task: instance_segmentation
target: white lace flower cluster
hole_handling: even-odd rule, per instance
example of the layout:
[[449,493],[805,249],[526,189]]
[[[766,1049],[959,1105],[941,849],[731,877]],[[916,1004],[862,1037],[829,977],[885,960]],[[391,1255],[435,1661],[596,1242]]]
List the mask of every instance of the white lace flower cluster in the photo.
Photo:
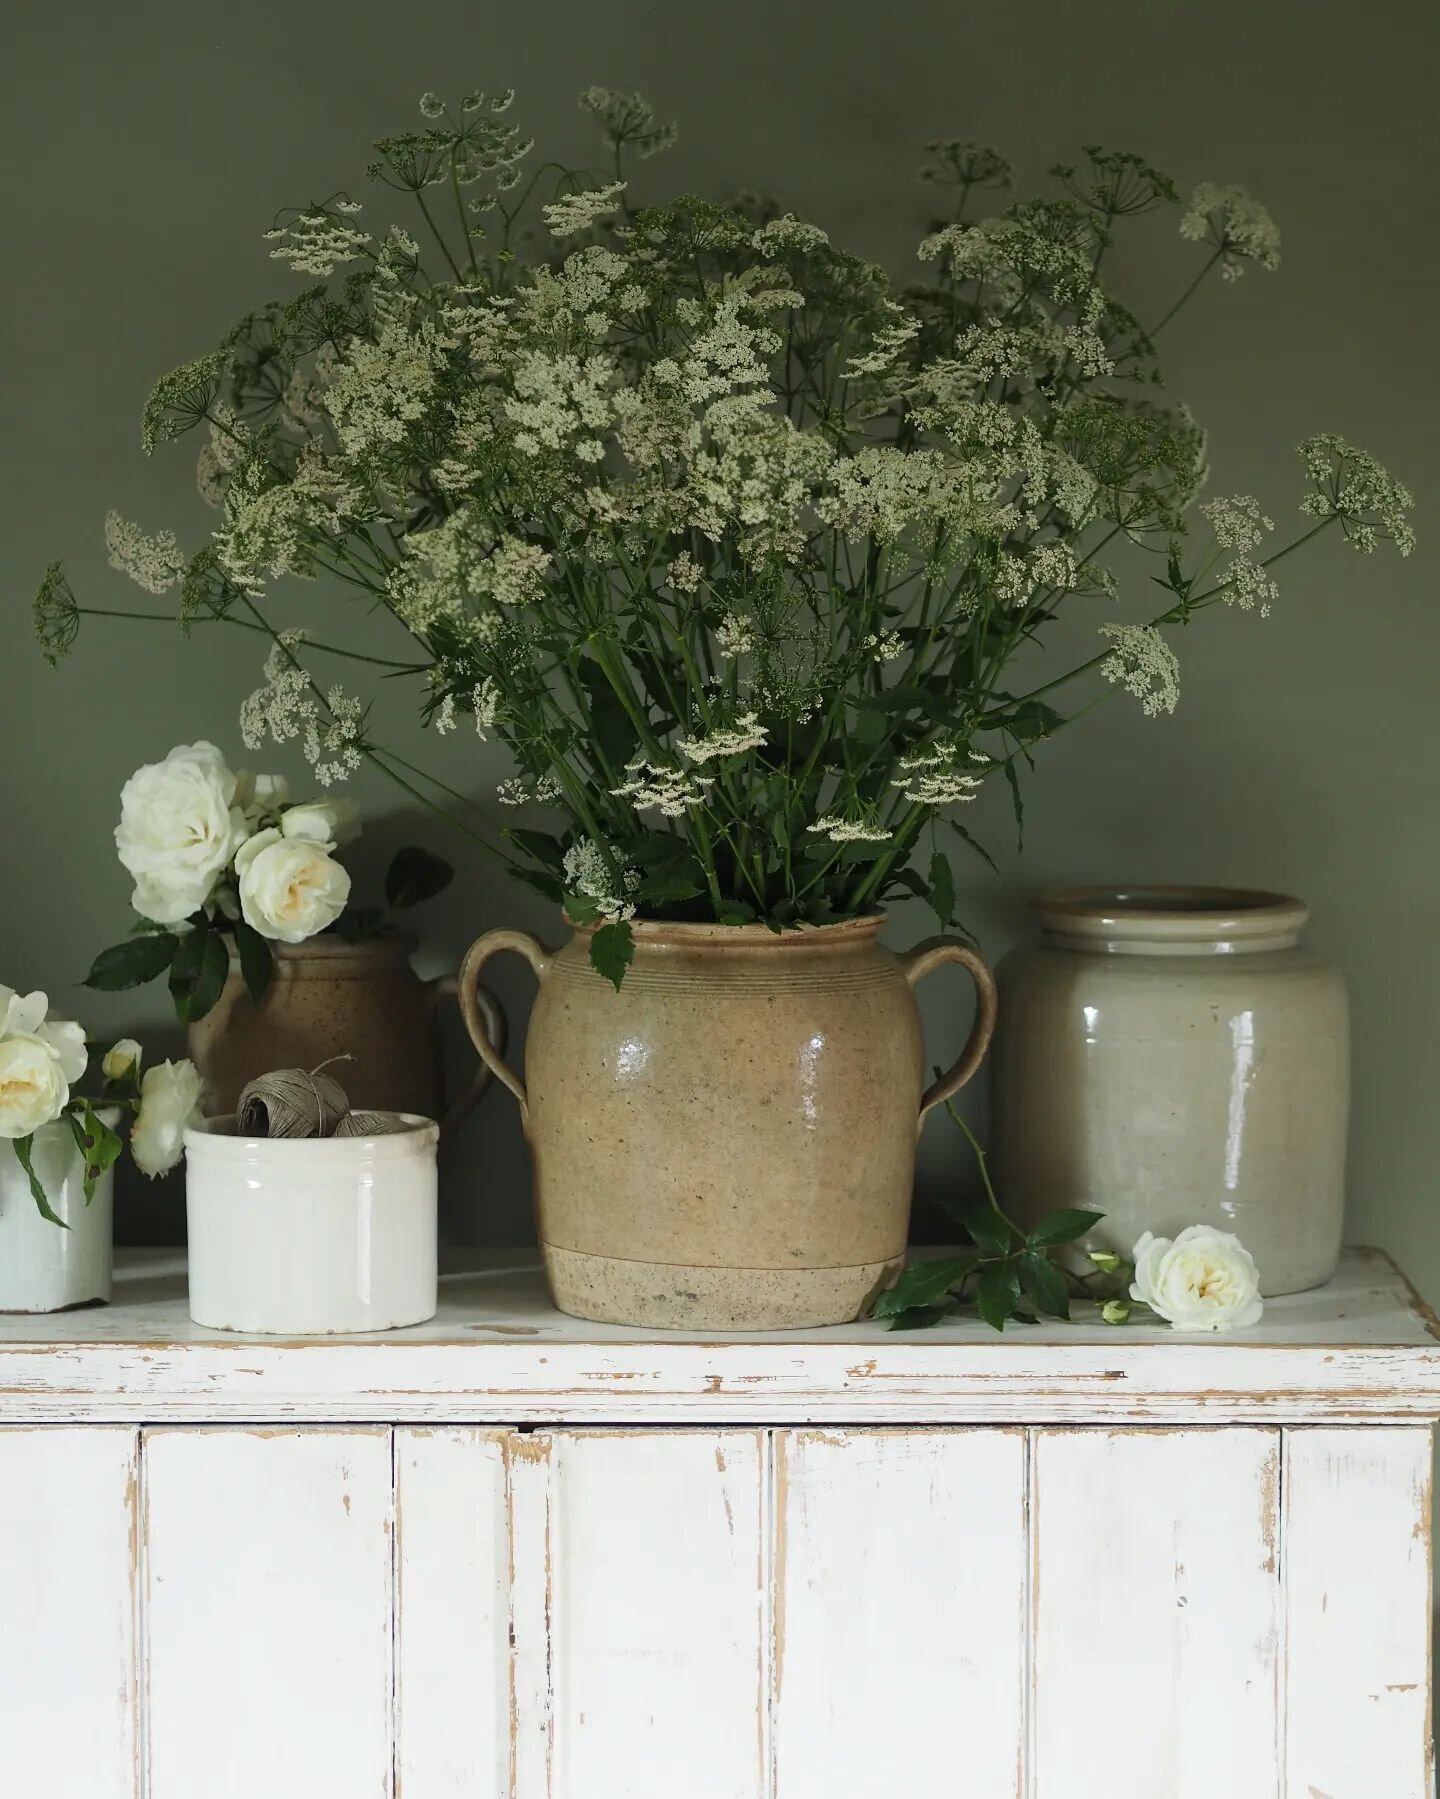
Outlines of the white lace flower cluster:
[[1240,552],[1220,573],[1219,580],[1225,602],[1242,610],[1257,610],[1260,616],[1267,616],[1279,593],[1278,585],[1262,564],[1250,555],[1275,528],[1273,520],[1261,512],[1259,502],[1252,496],[1218,497],[1198,509],[1209,522],[1220,547]]
[[122,518],[118,512],[110,511],[105,522],[105,534],[110,566],[125,574],[145,591],[158,596],[176,586],[182,578],[187,559],[173,533],[167,530],[147,536],[139,526]]
[[965,751],[954,741],[941,739],[899,758],[898,767],[901,773],[889,783],[911,804],[937,808],[952,804],[968,803],[974,800],[982,784],[983,775],[972,774],[958,765],[963,755],[972,765],[989,762],[982,754]]
[[843,816],[826,814],[807,827],[807,834],[824,836],[831,843],[842,844],[856,842],[884,842],[892,839],[895,833],[872,817],[854,819]]
[[301,629],[282,631],[268,655],[263,669],[264,681],[241,706],[240,723],[242,740],[248,749],[259,749],[268,741],[278,745],[298,739],[318,782],[327,787],[347,779],[363,761],[364,704],[337,684],[322,693],[313,683],[297,654],[306,634]]
[[638,814],[655,809],[664,817],[679,818],[704,803],[707,790],[713,785],[714,777],[697,775],[692,772],[637,757],[625,765],[625,782],[608,790],[613,796],[627,799]]
[[1188,240],[1212,243],[1219,255],[1221,275],[1229,281],[1240,278],[1247,259],[1272,272],[1280,263],[1280,233],[1267,209],[1243,187],[1203,182],[1197,185],[1180,222],[1180,235]]
[[622,921],[633,917],[636,910],[633,896],[640,883],[639,873],[614,854],[609,855],[591,838],[581,837],[564,853],[563,871],[567,891],[580,895],[593,903],[599,916],[610,921]]
[[276,245],[270,252],[272,259],[286,261],[294,272],[322,278],[330,275],[338,265],[359,260],[371,242],[370,234],[346,223],[343,214],[359,212],[359,203],[340,201],[330,210],[319,208],[300,212],[293,220],[264,232],[262,236]]
[[699,764],[740,755],[762,748],[769,740],[756,712],[744,712],[728,724],[713,727],[703,735],[677,739],[677,748],[690,760]]
[[617,181],[597,189],[577,191],[565,194],[558,200],[541,208],[545,222],[552,236],[559,238],[575,235],[591,228],[601,219],[618,211],[622,203],[620,197],[627,185],[625,181]]
[[1123,687],[1138,699],[1146,716],[1174,712],[1179,698],[1179,662],[1157,628],[1147,625],[1108,623],[1100,627],[1100,635],[1110,640],[1114,647],[1099,664],[1099,672],[1106,680]]
[[1305,440],[1298,448],[1314,487],[1302,501],[1302,511],[1318,519],[1338,517],[1347,538],[1360,552],[1370,554],[1381,540],[1390,540],[1403,558],[1413,551],[1416,539],[1408,515],[1414,506],[1414,495],[1372,456],[1333,433],[1319,433]]

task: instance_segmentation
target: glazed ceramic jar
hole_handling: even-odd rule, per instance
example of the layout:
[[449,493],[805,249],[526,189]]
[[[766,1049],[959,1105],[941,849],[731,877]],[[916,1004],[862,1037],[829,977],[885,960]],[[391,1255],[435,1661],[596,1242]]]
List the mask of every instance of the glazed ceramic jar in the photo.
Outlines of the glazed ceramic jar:
[[[349,1058],[333,1070],[355,1109],[408,1111],[443,1121],[448,1129],[459,1123],[490,1079],[483,1063],[466,1089],[452,1101],[445,1098],[437,1003],[456,989],[453,979],[423,981],[410,965],[416,939],[398,932],[355,943],[327,934],[296,945],[276,944],[272,983],[258,1006],[248,995],[236,958],[216,1007],[189,1028],[188,1047],[205,1083],[208,1110],[217,1115],[234,1111],[240,1090],[254,1077],[281,1068],[311,1068],[342,1054]],[[489,994],[479,998],[492,1032],[504,1029]]]
[[[43,1126],[35,1133],[31,1161],[51,1208],[64,1224],[58,1225],[40,1214],[24,1171],[9,1141],[0,1141],[0,1312],[50,1312],[111,1299],[112,1285],[113,1168],[98,1176],[88,1206],[84,1198],[82,1157],[64,1119]],[[113,1131],[122,1122],[120,1110],[101,1107],[98,1114]]]
[[991,1154],[1002,1202],[1024,1224],[1060,1207],[1083,1206],[1106,1214],[1093,1242],[1128,1253],[1144,1231],[1167,1236],[1198,1222],[1237,1233],[1257,1262],[1265,1295],[1320,1285],[1335,1269],[1341,1243],[1349,1076],[1347,999],[1342,978],[1300,944],[1307,906],[1279,894],[1221,889],[1137,888],[1059,893],[1034,904],[1042,940],[1014,952],[999,966],[1000,1014],[991,1067]]
[[[957,941],[939,939],[897,957],[877,941],[882,918],[776,933],[764,927],[634,922],[635,956],[618,991],[590,966],[588,929],[553,954],[521,931],[497,930],[477,940],[461,966],[461,1003],[478,1050],[519,1101],[533,1157],[540,1241],[556,1304],[564,1311],[589,1319],[663,1327],[759,1329],[820,1325],[854,1319],[903,1264],[918,1130],[927,1112],[969,1078],[985,1053],[994,1017],[993,981],[981,961]],[[975,979],[980,1003],[971,1039],[957,1063],[927,1091],[914,986],[942,963],[961,963]],[[503,1064],[474,996],[486,960],[502,950],[527,957],[540,984],[528,1032],[524,1083]]]
[[185,1131],[189,1306],[194,1322],[221,1330],[290,1335],[346,1334],[398,1328],[430,1319],[437,1306],[437,1125],[425,1117],[393,1113],[387,1130],[371,1137],[268,1140],[237,1134],[233,1117],[215,1117]]

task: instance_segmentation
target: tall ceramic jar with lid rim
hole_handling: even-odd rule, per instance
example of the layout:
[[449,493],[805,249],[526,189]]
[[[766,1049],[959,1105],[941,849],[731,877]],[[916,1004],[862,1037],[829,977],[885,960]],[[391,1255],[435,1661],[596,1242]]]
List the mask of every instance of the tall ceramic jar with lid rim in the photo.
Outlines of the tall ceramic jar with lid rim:
[[1167,1236],[1197,1222],[1237,1233],[1256,1259],[1266,1295],[1297,1291],[1323,1283],[1334,1272],[1342,1237],[1349,1076],[1347,999],[1342,977],[1301,944],[1308,907],[1282,894],[1217,888],[1079,889],[1044,897],[1033,905],[1041,940],[1013,952],[999,968],[1000,1014],[991,1063],[991,1150],[1003,1202],[1023,1224],[1063,1206],[1083,1206],[1106,1214],[1090,1242],[1127,1253],[1144,1231]]

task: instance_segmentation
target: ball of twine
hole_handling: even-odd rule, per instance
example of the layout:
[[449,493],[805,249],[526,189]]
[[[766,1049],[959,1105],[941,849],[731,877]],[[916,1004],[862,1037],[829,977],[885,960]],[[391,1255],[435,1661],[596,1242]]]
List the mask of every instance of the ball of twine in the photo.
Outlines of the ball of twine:
[[323,1064],[315,1070],[293,1069],[277,1070],[250,1081],[239,1095],[236,1112],[237,1126],[242,1135],[274,1139],[290,1139],[335,1136],[350,1113],[350,1100],[338,1081],[322,1072]]

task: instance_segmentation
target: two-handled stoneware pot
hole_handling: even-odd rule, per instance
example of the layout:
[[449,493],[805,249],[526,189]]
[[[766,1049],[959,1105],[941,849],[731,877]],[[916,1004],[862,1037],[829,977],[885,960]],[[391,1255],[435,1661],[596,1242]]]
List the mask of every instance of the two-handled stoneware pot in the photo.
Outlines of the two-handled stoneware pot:
[[[855,1319],[902,1265],[907,1242],[917,1134],[926,1114],[969,1080],[985,1054],[995,1021],[995,985],[982,960],[957,940],[935,939],[898,957],[879,943],[880,916],[775,934],[766,927],[633,921],[635,956],[618,991],[590,965],[588,928],[553,953],[520,930],[493,930],[474,943],[460,970],[460,1002],[480,1056],[518,1099],[533,1158],[540,1241],[554,1297],[562,1311],[590,1319],[656,1327],[742,1330],[816,1326]],[[927,1090],[915,985],[931,970],[951,962],[968,969],[979,993],[975,1024],[960,1059]],[[485,963],[503,950],[526,957],[540,983],[528,1033],[524,1083],[504,1062],[476,993]]]

